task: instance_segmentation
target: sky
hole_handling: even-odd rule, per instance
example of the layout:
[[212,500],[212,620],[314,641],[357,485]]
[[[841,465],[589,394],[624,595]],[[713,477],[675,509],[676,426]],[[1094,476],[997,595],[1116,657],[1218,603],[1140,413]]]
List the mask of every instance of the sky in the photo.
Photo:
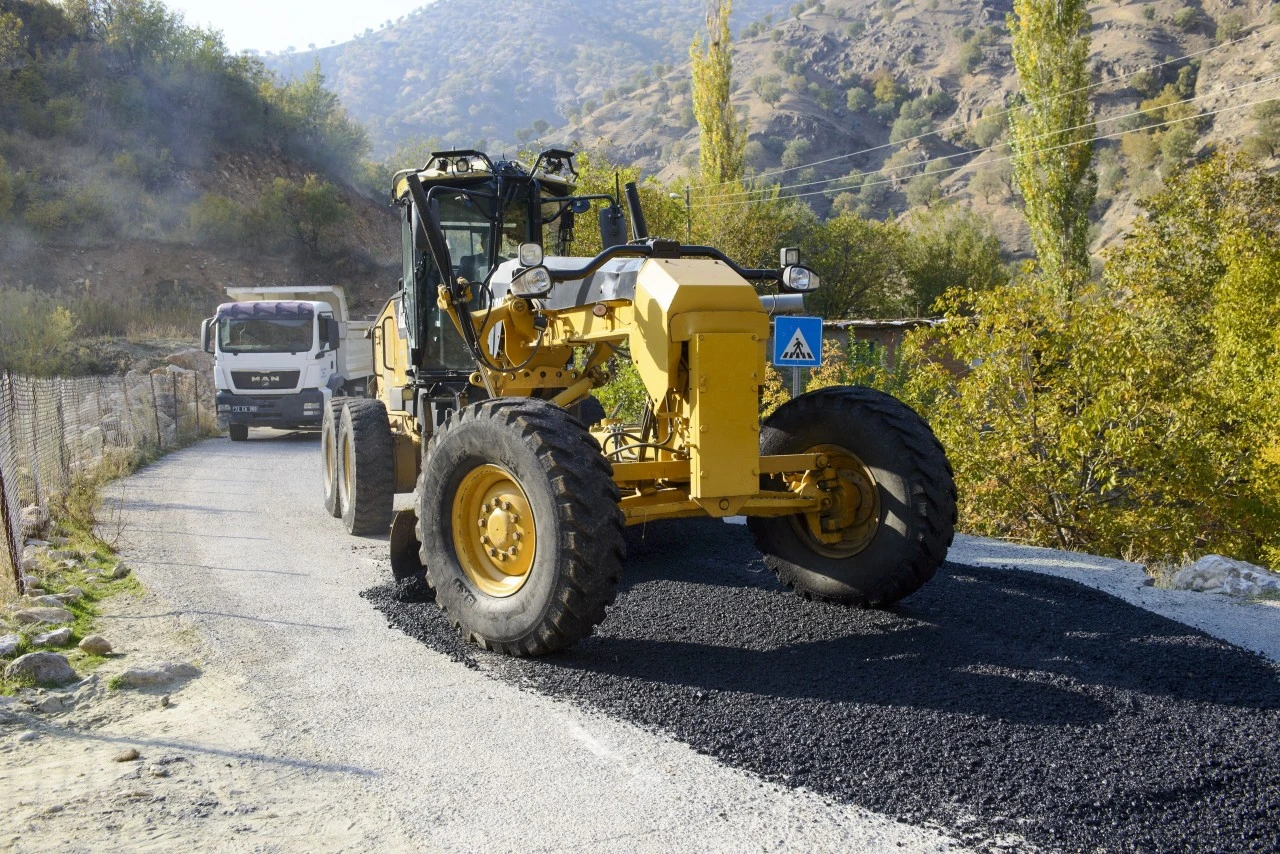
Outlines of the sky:
[[365,0],[356,4],[346,0],[166,0],[166,6],[184,14],[186,22],[222,30],[228,49],[237,52],[247,49],[282,52],[291,46],[302,52],[311,42],[320,47],[347,40],[369,28],[376,29],[388,19],[392,20],[427,4],[430,0]]

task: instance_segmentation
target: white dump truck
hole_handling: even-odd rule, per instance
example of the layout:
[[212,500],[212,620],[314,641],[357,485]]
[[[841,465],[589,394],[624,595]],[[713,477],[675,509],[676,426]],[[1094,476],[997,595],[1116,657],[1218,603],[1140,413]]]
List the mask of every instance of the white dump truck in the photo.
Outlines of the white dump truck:
[[372,351],[366,334],[372,322],[351,319],[343,290],[334,286],[272,286],[226,289],[232,301],[219,305],[215,316],[202,322],[202,348],[215,355],[216,406],[220,424],[226,424],[232,442],[246,440],[249,427],[320,428],[329,401],[336,396],[363,396],[373,370]]

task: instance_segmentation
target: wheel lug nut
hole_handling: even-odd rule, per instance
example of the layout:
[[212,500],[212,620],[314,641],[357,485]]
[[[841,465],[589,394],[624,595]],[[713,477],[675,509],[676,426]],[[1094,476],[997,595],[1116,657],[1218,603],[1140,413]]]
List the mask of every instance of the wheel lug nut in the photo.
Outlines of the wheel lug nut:
[[512,510],[512,505],[508,500],[502,504],[502,509],[509,512]]
[[478,527],[485,528],[487,524],[487,520],[482,517],[478,519]]
[[488,550],[488,554],[492,557],[496,557],[498,554],[497,548],[490,547]]
[[518,547],[513,545],[507,550],[507,554],[514,556],[518,553]]
[[505,561],[508,559],[508,555],[504,552],[500,552],[496,555],[501,561]]
[[514,540],[518,542],[523,539],[523,533],[517,531],[512,534]]

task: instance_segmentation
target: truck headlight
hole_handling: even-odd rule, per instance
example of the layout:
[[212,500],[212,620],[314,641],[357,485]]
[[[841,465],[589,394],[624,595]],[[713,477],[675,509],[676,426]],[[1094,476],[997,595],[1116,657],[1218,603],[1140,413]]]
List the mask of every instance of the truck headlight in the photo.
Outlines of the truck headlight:
[[796,265],[784,268],[782,272],[782,291],[794,293],[805,293],[814,291],[818,289],[820,282],[818,275],[805,267]]
[[545,296],[552,290],[552,279],[549,270],[544,266],[538,265],[520,271],[513,277],[510,287],[511,293],[517,296],[527,298],[535,298]]

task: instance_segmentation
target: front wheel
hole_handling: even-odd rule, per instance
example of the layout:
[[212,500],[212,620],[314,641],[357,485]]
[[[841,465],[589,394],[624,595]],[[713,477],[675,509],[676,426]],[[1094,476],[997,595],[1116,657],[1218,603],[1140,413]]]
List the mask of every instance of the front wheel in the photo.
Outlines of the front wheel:
[[572,415],[548,402],[530,398],[486,400],[460,410],[432,434],[419,483],[418,533],[422,561],[437,603],[464,638],[484,648],[518,656],[539,655],[567,647],[586,636],[602,621],[619,583],[624,552],[623,519],[611,468],[596,442]]
[[830,387],[802,395],[781,406],[761,427],[761,454],[823,454],[828,462],[824,470],[788,480],[778,475],[765,481],[770,488],[808,490],[823,500],[821,511],[799,515],[747,520],[757,545],[780,580],[803,596],[862,607],[890,605],[922,587],[942,563],[952,540],[956,515],[956,496],[951,467],[928,425],[912,409],[889,395],[864,387]]

